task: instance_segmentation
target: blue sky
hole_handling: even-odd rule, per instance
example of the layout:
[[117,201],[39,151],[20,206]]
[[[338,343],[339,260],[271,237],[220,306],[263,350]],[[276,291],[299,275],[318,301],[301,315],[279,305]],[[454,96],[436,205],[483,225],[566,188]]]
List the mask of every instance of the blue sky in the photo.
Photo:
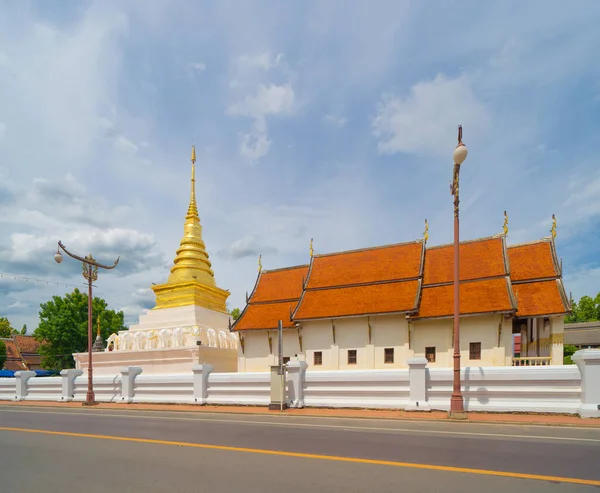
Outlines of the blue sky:
[[[557,250],[563,258],[566,287],[575,297],[600,292],[600,177],[598,136],[600,132],[600,3],[580,0],[567,9],[557,1],[305,2],[227,1],[197,2],[147,1],[12,2],[0,6],[0,272],[75,285],[81,283],[80,266],[68,260],[57,266],[51,259],[59,238],[73,251],[110,263],[120,254],[122,262],[114,272],[101,274],[95,293],[125,312],[130,323],[155,303],[149,285],[165,281],[181,236],[189,196],[190,146],[195,143],[198,155],[197,194],[204,235],[219,286],[231,290],[230,307],[241,307],[256,278],[259,253],[266,269],[307,262],[311,236],[317,253],[321,253],[413,240],[422,236],[424,218],[429,220],[430,245],[452,240],[452,198],[449,191],[457,124],[462,123],[469,155],[461,173],[461,233],[463,240],[500,233],[505,209],[509,215],[509,243],[527,242],[549,234],[553,212],[558,218]],[[0,278],[0,315],[7,315],[15,326],[35,327],[40,303],[72,289],[5,278]]]

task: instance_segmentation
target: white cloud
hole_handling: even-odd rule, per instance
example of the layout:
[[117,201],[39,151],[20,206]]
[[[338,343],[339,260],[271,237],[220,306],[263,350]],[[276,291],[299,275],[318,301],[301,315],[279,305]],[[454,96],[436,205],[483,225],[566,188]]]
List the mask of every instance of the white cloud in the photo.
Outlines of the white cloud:
[[464,74],[456,78],[449,78],[441,73],[433,79],[419,82],[412,86],[408,95],[404,98],[391,95],[384,95],[377,107],[377,114],[372,123],[373,135],[379,140],[378,145],[379,152],[383,154],[405,153],[424,154],[440,154],[447,155],[449,142],[455,141],[457,124],[466,124],[472,134],[482,132],[490,121],[490,114],[485,105],[479,100],[474,92],[469,77]]
[[138,146],[132,142],[128,139],[121,135],[114,140],[113,145],[115,149],[127,155],[132,155],[136,154],[138,150]]
[[240,153],[243,156],[253,161],[257,161],[268,153],[272,142],[264,131],[258,130],[254,132],[245,133],[242,138]]
[[347,119],[343,117],[329,114],[328,114],[324,116],[325,123],[326,122],[340,128],[341,128],[345,126],[347,122]]
[[273,58],[269,53],[256,55],[241,55],[236,60],[235,67],[236,73],[230,85],[235,94],[234,101],[226,108],[226,115],[248,117],[253,119],[252,130],[241,135],[240,154],[253,161],[257,161],[269,152],[272,142],[268,135],[266,118],[271,116],[292,114],[296,106],[296,97],[295,92],[290,81],[279,84],[263,81],[264,73],[276,68],[281,68],[284,55],[280,54]]
[[255,237],[250,235],[248,235],[235,241],[226,249],[219,251],[218,253],[221,257],[232,260],[248,257],[257,257],[264,254],[277,254],[277,249],[271,246],[261,245]]
[[186,65],[186,70],[189,75],[193,75],[193,74],[202,72],[206,70],[206,64],[201,62],[191,62]]

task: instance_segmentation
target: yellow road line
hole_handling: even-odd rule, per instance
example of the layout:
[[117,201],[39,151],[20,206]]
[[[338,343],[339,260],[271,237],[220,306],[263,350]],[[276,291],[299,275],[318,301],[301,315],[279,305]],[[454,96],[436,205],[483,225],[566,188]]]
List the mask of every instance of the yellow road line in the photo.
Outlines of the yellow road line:
[[522,473],[467,468],[391,461],[302,453],[228,446],[150,439],[79,433],[8,427],[0,427],[0,431],[7,431],[33,433],[74,437],[99,439],[119,441],[167,445],[236,452],[240,452],[299,458],[327,460],[354,463],[389,466],[438,471],[463,473],[514,478],[587,485],[600,486],[600,480],[590,480],[577,478],[561,477]]
[[570,442],[600,442],[600,438],[560,437],[553,436],[535,435],[471,432],[453,431],[433,429],[416,429],[392,427],[376,427],[306,423],[263,421],[256,419],[242,419],[210,418],[202,416],[187,417],[183,416],[172,416],[140,414],[132,414],[136,411],[123,411],[123,413],[96,412],[89,410],[85,410],[85,415],[80,411],[60,411],[12,409],[0,409],[0,412],[22,413],[56,415],[70,415],[126,418],[127,419],[147,419],[196,422],[225,423],[302,428],[323,428],[335,430],[378,431],[383,432],[406,433],[430,435],[442,435],[476,437],[503,438],[525,440],[565,441]]

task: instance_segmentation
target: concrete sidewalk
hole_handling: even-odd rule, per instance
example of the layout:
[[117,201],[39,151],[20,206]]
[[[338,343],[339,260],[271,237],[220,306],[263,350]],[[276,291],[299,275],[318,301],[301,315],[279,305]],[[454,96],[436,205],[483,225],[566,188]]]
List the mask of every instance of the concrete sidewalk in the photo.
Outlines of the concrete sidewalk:
[[[139,404],[99,403],[89,409],[107,409],[180,412],[217,413],[234,414],[308,416],[317,417],[379,419],[422,421],[450,421],[444,411],[421,412],[410,412],[394,410],[359,409],[306,408],[300,409],[289,409],[282,411],[269,411],[266,407],[252,406],[229,406],[173,404]],[[600,419],[582,419],[577,416],[570,415],[519,413],[495,413],[469,412],[467,420],[458,422],[502,424],[557,426],[586,427],[600,428]],[[0,402],[0,406],[23,407],[53,407],[57,408],[82,407],[82,402],[73,402],[63,403],[43,401],[30,401],[12,402]]]

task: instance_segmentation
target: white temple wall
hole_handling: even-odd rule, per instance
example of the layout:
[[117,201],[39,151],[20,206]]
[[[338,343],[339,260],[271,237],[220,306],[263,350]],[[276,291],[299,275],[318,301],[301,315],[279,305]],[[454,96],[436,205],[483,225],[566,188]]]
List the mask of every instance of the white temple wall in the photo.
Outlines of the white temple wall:
[[[464,317],[460,318],[460,332],[461,366],[502,366],[511,364],[512,334],[512,320],[497,314],[491,315]],[[453,366],[453,318],[416,321],[412,322],[412,347],[415,357],[427,357],[427,348],[435,348],[435,362],[429,361],[428,365],[432,368]],[[481,343],[480,359],[470,359],[470,343]],[[500,346],[497,342],[500,337]]]

